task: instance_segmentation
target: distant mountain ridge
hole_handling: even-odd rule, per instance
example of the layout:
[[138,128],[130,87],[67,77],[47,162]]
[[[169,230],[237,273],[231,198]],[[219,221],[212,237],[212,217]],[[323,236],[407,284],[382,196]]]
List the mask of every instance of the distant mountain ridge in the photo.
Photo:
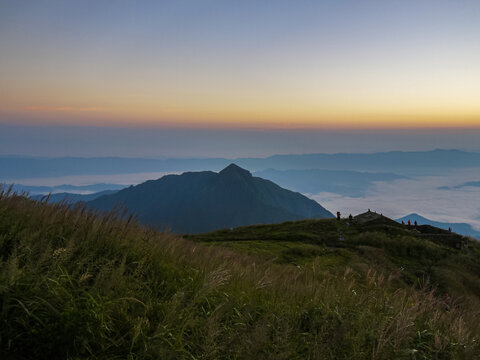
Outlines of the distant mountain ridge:
[[328,192],[341,194],[345,196],[357,197],[364,196],[368,188],[372,187],[374,183],[379,181],[390,182],[400,179],[408,179],[408,177],[399,175],[392,173],[366,172],[343,170],[327,170],[319,169],[297,170],[284,170],[268,169],[254,173],[257,176],[270,180],[283,187],[297,191],[305,194],[316,194],[320,192]]
[[407,223],[409,219],[413,224],[416,220],[419,225],[430,225],[438,228],[447,230],[450,227],[452,231],[465,236],[471,236],[479,240],[480,240],[480,231],[474,229],[470,224],[464,223],[450,223],[434,221],[426,218],[416,213],[412,213],[396,220],[398,222],[403,222]]
[[121,190],[113,195],[103,196],[87,203],[90,208],[109,211],[120,203],[137,216],[140,222],[161,229],[170,228],[173,232],[186,233],[194,233],[210,231],[217,229],[265,223],[274,223],[312,218],[330,218],[334,216],[319,204],[299,193],[284,189],[270,181],[255,177],[248,171],[232,163],[218,173],[209,171],[197,172],[187,172],[180,175],[169,175]]
[[57,203],[62,201],[73,204],[79,202],[86,202],[91,201],[99,197],[106,195],[110,195],[119,191],[117,190],[106,190],[90,194],[85,194],[69,193],[65,192],[46,195],[36,195],[30,196],[30,198],[37,201],[41,201],[46,200],[48,195],[48,203]]
[[12,186],[12,190],[18,192],[27,192],[33,195],[44,194],[48,194],[65,193],[78,195],[83,194],[91,194],[105,191],[110,190],[119,190],[128,186],[126,185],[116,184],[98,183],[93,184],[85,185],[73,185],[67,184],[52,186],[46,186],[15,184],[0,184],[5,188]]
[[451,190],[462,189],[466,187],[480,187],[480,181],[470,181],[458,185],[452,186],[441,186],[436,189],[447,190]]
[[437,169],[471,167],[480,167],[480,153],[455,150],[436,149],[431,151],[400,151],[369,153],[305,154],[277,155],[264,158],[238,158],[233,160],[224,158],[187,158],[169,159],[108,157],[86,158],[78,157],[44,158],[21,156],[0,156],[0,180],[40,177],[50,177],[72,175],[119,174],[146,172],[167,172],[198,171],[204,169],[219,170],[233,162],[254,171],[258,171],[273,168],[277,170],[319,169],[338,170],[358,170],[362,171],[395,172],[399,170],[418,173],[428,169]]

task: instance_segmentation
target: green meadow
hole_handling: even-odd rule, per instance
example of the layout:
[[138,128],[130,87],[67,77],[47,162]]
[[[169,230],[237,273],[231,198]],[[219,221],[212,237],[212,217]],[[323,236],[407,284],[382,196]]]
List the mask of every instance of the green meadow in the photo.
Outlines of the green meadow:
[[[301,221],[272,225],[260,225],[182,237],[145,228],[120,213],[94,214],[81,206],[42,203],[5,191],[0,196],[0,356],[6,359],[474,359],[480,357],[480,247],[478,242],[443,233],[421,233],[384,218],[368,223],[334,219]],[[468,246],[457,248],[453,245],[463,240]]]

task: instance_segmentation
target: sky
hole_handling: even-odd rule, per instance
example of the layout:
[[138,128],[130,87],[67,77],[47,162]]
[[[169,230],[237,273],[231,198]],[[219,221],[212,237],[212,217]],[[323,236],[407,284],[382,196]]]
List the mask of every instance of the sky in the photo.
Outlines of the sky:
[[122,1],[19,0],[0,2],[0,125],[34,126],[87,126],[145,128],[215,129],[310,130],[480,128],[480,2],[476,0],[332,1]]

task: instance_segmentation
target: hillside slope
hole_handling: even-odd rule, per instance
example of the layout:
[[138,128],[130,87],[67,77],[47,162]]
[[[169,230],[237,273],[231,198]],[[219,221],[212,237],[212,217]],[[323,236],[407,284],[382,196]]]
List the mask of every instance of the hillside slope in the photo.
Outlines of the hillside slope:
[[[337,262],[323,260],[324,253],[317,253],[308,264],[299,267],[273,263],[258,254],[250,255],[154,232],[129,221],[118,220],[113,215],[98,218],[81,207],[69,208],[62,205],[35,202],[26,198],[0,193],[0,357],[7,359],[339,359],[476,359],[480,354],[480,328],[478,304],[436,296],[426,280],[415,286],[404,286],[399,271],[381,267],[381,262],[374,268],[351,268],[353,261],[341,265]],[[298,244],[297,235],[313,233],[308,228],[317,229],[316,234],[327,238],[346,225],[344,221],[328,220],[310,221],[260,226],[233,230],[263,237],[270,230],[292,232],[281,235],[282,240]],[[401,238],[383,239],[371,229],[386,229],[390,224],[381,222],[356,227],[346,242],[357,241],[358,248],[377,255]],[[400,241],[393,249],[415,251],[417,245]],[[445,248],[468,259],[478,256],[478,247],[472,247],[470,254]],[[435,255],[429,246],[422,248],[426,257]],[[396,225],[398,235],[408,231]],[[473,277],[476,268],[466,271]],[[272,235],[264,243],[273,243]]]
[[474,303],[480,302],[480,243],[455,233],[427,225],[413,226],[404,226],[389,218],[370,211],[354,217],[352,221],[331,219],[286,222],[282,224],[262,225],[236,228],[232,231],[222,230],[203,234],[189,235],[188,239],[220,246],[260,256],[268,261],[305,266],[314,263],[318,266],[326,266],[330,271],[341,275],[347,266],[359,273],[367,269],[374,269],[379,272],[396,273],[399,286],[412,286],[428,280],[440,296],[446,293],[458,299],[468,299]]
[[101,210],[110,210],[120,203],[137,216],[140,222],[161,229],[168,228],[177,233],[193,233],[209,231],[216,229],[263,223],[276,223],[289,220],[297,220],[309,218],[321,218],[334,217],[331,213],[314,201],[300,194],[282,188],[267,180],[252,176],[250,172],[232,164],[219,172],[191,172],[180,175],[170,175],[122,190],[113,195],[100,197],[88,203],[89,207]]

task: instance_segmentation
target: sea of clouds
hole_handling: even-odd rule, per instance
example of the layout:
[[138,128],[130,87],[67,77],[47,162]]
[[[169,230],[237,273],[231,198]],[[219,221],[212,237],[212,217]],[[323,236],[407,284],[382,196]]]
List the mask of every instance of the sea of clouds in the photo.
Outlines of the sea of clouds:
[[352,213],[353,215],[364,212],[368,209],[381,213],[391,218],[399,218],[411,213],[416,213],[432,220],[443,222],[461,222],[468,223],[480,231],[480,187],[469,186],[456,189],[439,189],[445,186],[449,187],[480,179],[480,169],[468,169],[440,176],[424,176],[397,180],[390,182],[378,182],[368,189],[364,197],[351,197],[333,193],[323,192],[309,196],[334,213],[338,211],[346,215]]

